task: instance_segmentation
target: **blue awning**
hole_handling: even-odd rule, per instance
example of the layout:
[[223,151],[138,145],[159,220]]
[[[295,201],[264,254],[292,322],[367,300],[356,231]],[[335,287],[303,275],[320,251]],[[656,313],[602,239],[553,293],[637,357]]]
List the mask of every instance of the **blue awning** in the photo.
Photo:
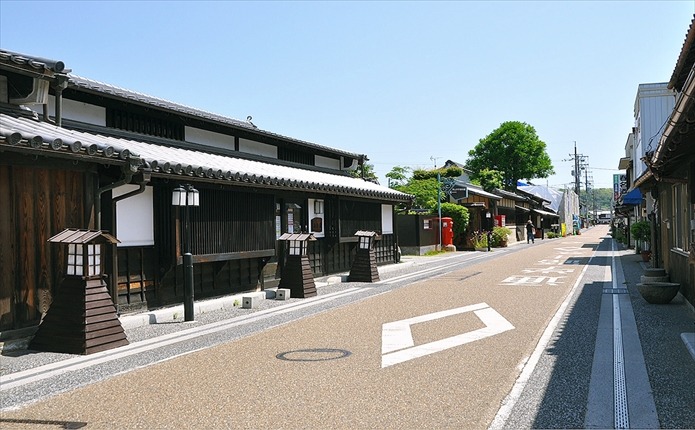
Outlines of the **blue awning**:
[[638,205],[642,203],[643,198],[642,194],[638,188],[634,189],[623,196],[623,204],[628,205]]

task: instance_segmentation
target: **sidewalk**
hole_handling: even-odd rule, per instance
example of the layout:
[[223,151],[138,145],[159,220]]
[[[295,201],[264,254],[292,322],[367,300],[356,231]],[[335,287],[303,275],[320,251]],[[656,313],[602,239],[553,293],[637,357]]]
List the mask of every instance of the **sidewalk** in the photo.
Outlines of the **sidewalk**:
[[[630,297],[648,376],[661,428],[695,428],[695,362],[695,311],[680,293],[670,304],[662,305],[649,304],[642,298],[637,289],[637,285],[646,266],[638,254],[625,254],[621,259],[626,284]],[[627,355],[625,361],[631,360]]]

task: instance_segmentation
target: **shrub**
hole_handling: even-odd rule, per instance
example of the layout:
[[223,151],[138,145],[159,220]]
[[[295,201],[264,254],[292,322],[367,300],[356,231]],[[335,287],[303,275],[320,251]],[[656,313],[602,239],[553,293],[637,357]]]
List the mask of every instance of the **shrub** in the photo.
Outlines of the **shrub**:
[[509,235],[511,235],[511,230],[506,227],[494,227],[492,232],[491,239],[491,246],[495,247],[499,247],[508,241]]
[[645,243],[645,249],[649,249],[649,244],[651,237],[651,227],[649,221],[638,221],[630,226],[630,232],[633,238],[634,239]]
[[487,248],[488,244],[487,236],[487,232],[483,231],[476,231],[473,233],[472,240],[473,246],[476,248]]
[[442,217],[451,217],[453,221],[453,227],[454,235],[458,236],[464,233],[468,226],[470,213],[466,207],[452,203],[442,203],[441,206]]
[[559,234],[554,232],[548,232],[546,236],[549,239],[551,239],[559,237]]

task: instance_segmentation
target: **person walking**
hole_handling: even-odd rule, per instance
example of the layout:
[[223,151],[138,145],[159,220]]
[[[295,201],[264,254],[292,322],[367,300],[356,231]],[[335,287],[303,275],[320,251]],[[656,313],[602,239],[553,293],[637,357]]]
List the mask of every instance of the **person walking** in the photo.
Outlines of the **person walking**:
[[526,225],[527,243],[535,243],[535,229],[531,220],[528,220]]

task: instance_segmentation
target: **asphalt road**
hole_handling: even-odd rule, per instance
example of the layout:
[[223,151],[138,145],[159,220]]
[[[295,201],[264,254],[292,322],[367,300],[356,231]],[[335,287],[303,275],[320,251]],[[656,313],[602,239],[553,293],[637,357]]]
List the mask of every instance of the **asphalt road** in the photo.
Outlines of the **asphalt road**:
[[[606,229],[599,226],[580,236],[522,244],[488,254],[476,253],[446,261],[450,267],[419,275],[399,274],[375,284],[355,284],[356,292],[343,285],[344,298],[302,315],[283,320],[243,336],[201,343],[177,354],[163,354],[156,349],[141,354],[150,358],[134,362],[89,383],[79,383],[32,403],[3,410],[2,423],[12,428],[62,427],[110,428],[489,428],[522,370],[557,311],[569,305],[593,307],[591,293],[570,301],[578,279],[587,272],[587,264]],[[551,390],[564,398],[556,401],[547,397],[548,383],[524,397],[528,410],[515,410],[513,418],[530,427],[534,422],[523,421],[525,412],[537,418],[538,407],[548,408],[548,421],[536,421],[535,427],[552,427],[556,408],[563,427],[582,427],[584,417],[596,326],[591,318],[599,318],[595,311],[585,325],[572,325],[574,339],[569,347],[553,343],[558,352],[576,354],[576,368],[567,360],[563,380],[552,380],[552,363],[545,363]],[[599,267],[595,274],[598,284],[605,273]],[[96,366],[78,372],[100,372]],[[21,387],[0,394],[15,395]]]

